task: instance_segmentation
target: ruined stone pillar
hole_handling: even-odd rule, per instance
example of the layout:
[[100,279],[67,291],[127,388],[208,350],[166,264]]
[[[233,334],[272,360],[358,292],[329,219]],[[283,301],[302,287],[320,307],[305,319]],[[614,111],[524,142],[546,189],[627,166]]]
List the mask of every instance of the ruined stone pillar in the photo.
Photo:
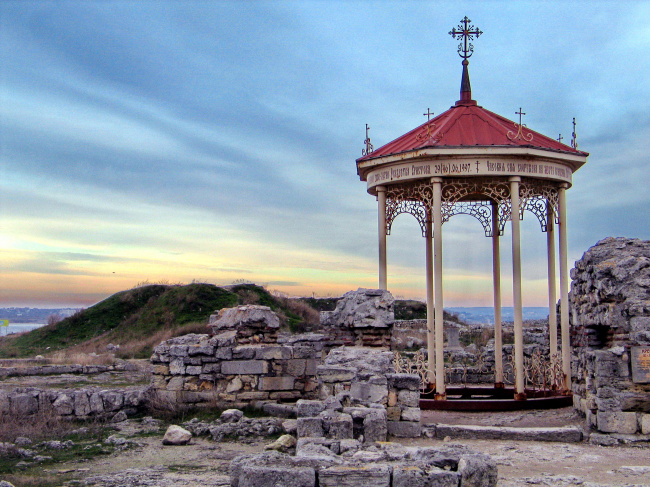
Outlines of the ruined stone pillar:
[[500,245],[498,203],[493,201],[492,204],[492,246],[493,268],[493,294],[494,316],[495,357],[495,387],[503,387],[503,356],[502,351],[503,347],[502,340],[502,322],[501,299],[500,266]]
[[521,178],[517,176],[510,177],[511,209],[512,237],[513,281],[514,330],[515,352],[515,399],[521,400],[526,399],[524,379],[523,342],[522,294],[521,283],[521,262],[520,239],[520,204],[519,185]]
[[561,310],[560,314],[561,334],[562,358],[562,363],[564,379],[564,386],[566,391],[571,391],[571,352],[569,322],[568,277],[567,221],[566,220],[566,193],[567,183],[562,183],[559,189],[559,223],[558,228],[559,232],[560,272],[560,288]]
[[378,186],[377,189],[378,211],[378,228],[379,250],[379,288],[383,290],[387,290],[387,262],[386,235],[387,231],[386,218],[386,188],[383,186]]
[[443,346],[444,338],[443,296],[442,243],[442,178],[432,178],[433,190],[434,259],[435,301],[435,345],[436,351],[435,362],[436,368],[435,372],[436,378],[436,399],[445,400],[446,398],[444,372],[444,350]]

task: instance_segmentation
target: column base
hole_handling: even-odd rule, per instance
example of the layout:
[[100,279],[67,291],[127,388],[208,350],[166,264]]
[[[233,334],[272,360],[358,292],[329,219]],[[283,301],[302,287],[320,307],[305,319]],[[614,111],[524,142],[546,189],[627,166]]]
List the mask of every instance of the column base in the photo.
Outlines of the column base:
[[505,384],[502,382],[497,382],[494,384],[494,388],[497,389],[503,389],[505,388]]
[[527,400],[527,396],[525,392],[523,393],[515,393],[514,396],[514,400],[519,401]]
[[436,393],[434,396],[434,400],[437,401],[445,401],[447,400],[447,396],[446,393]]

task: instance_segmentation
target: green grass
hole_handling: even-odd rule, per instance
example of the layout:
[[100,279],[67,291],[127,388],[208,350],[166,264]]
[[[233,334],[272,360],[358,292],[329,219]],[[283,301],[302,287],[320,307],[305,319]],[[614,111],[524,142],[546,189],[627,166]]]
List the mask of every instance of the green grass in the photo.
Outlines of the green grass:
[[286,301],[276,298],[263,288],[252,284],[244,284],[223,288],[210,284],[195,283],[187,285],[147,285],[118,293],[95,305],[55,324],[46,326],[24,334],[0,338],[0,358],[26,357],[72,348],[87,352],[101,350],[109,343],[121,345],[118,355],[127,358],[149,358],[153,347],[163,340],[179,334],[193,332],[206,333],[209,316],[220,309],[243,304],[256,304],[268,306],[279,315],[285,329],[298,330],[304,318],[290,309]]

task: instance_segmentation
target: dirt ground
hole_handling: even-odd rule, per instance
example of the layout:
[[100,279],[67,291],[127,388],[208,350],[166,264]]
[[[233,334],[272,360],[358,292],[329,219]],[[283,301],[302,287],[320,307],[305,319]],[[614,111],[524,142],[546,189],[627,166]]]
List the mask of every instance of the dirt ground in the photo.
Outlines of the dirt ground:
[[[650,448],[634,446],[602,447],[585,443],[559,443],[524,441],[445,440],[420,438],[393,440],[405,445],[416,446],[429,446],[459,444],[490,455],[498,462],[499,486],[510,487],[529,485],[601,487],[608,486],[650,486]],[[114,454],[110,457],[82,463],[71,462],[57,466],[55,470],[79,479],[92,478],[96,485],[104,487],[145,486],[159,487],[176,486],[228,486],[228,466],[231,459],[240,454],[262,451],[266,441],[256,441],[251,443],[219,442],[197,437],[188,446],[163,446],[161,442],[162,431],[158,436],[134,438],[137,446]],[[467,413],[423,412],[423,422],[432,423],[525,426],[560,426],[570,424],[581,424],[580,417],[569,408],[559,410],[498,413]],[[136,431],[130,422],[124,424],[116,434],[128,437]]]

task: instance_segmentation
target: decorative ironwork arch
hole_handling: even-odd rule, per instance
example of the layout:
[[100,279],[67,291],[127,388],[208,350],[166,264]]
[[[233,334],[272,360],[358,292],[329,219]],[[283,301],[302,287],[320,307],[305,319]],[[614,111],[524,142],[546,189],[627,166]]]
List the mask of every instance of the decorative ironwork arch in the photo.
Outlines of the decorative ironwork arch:
[[427,210],[432,208],[433,196],[433,191],[430,183],[417,183],[413,184],[388,186],[386,193],[386,234],[390,236],[390,231],[394,220],[399,214],[406,213],[413,215],[419,223],[423,238],[426,234]]
[[530,179],[524,179],[520,186],[520,194],[521,202],[519,212],[520,219],[523,219],[525,209],[531,212],[537,217],[540,224],[542,232],[547,232],[547,219],[549,210],[553,212],[555,223],[559,223],[559,194],[556,186],[542,181]]

